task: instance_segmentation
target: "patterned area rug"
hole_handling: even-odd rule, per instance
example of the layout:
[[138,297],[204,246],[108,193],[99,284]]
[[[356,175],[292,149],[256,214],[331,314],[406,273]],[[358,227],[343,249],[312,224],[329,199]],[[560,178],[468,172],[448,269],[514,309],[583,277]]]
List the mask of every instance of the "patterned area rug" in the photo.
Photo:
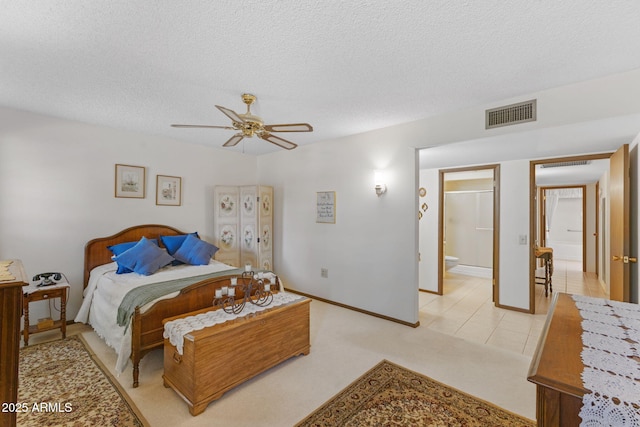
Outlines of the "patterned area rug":
[[533,427],[534,422],[428,378],[387,361],[385,359],[305,419],[295,427],[328,426],[362,427],[367,426],[475,426],[481,427],[494,426],[506,426],[513,427],[522,426]]
[[80,336],[72,336],[65,339],[24,347],[20,351],[17,425],[22,426],[147,426],[146,421],[116,381],[92,353],[84,341]]

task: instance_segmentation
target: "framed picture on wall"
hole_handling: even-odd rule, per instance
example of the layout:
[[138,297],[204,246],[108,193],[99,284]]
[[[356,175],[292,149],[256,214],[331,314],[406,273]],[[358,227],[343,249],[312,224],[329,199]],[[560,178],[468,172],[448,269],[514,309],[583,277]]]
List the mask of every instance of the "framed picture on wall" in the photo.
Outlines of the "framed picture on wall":
[[115,197],[128,198],[145,198],[145,167],[119,164],[115,164]]
[[316,203],[316,222],[319,223],[335,224],[336,220],[336,196],[335,191],[324,191],[322,192],[317,192]]
[[181,205],[181,178],[179,177],[162,175],[157,175],[156,190],[156,205],[179,206]]

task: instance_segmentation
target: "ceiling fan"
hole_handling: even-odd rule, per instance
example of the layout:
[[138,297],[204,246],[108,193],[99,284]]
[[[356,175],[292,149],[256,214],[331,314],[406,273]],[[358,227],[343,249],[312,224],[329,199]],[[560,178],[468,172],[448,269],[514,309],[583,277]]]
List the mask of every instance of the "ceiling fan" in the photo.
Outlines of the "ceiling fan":
[[253,94],[242,94],[243,101],[247,106],[247,112],[243,114],[239,114],[232,110],[218,105],[215,107],[232,120],[232,126],[197,125],[181,124],[172,124],[171,127],[182,128],[214,128],[240,131],[223,144],[224,147],[231,147],[236,145],[245,138],[250,138],[256,136],[288,150],[296,148],[297,144],[272,134],[274,132],[309,132],[313,131],[313,127],[309,124],[305,123],[279,124],[265,125],[263,119],[251,113],[250,108],[257,98]]

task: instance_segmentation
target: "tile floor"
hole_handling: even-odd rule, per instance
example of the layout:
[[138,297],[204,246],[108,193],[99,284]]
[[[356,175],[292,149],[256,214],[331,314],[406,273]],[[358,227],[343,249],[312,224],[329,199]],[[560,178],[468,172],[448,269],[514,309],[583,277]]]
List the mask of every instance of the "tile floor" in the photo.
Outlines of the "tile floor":
[[[491,279],[447,273],[444,285],[444,295],[440,296],[420,291],[420,321],[422,326],[474,342],[494,346],[532,356],[545,321],[548,307],[552,296],[544,297],[544,286],[536,286],[536,315],[496,308],[491,300]],[[581,262],[556,260],[552,277],[553,291],[606,298],[607,296],[595,274],[581,272]]]

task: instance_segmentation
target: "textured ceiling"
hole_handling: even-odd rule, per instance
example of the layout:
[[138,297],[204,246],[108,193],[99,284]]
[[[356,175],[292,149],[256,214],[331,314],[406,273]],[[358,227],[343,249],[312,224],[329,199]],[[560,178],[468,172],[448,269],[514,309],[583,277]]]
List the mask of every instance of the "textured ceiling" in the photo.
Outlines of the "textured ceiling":
[[[241,113],[245,111],[240,96],[245,91],[258,96],[253,112],[269,123],[307,122],[315,126],[312,134],[280,134],[302,145],[393,125],[640,67],[640,2],[633,0],[615,2],[576,0],[550,1],[400,1],[328,0],[324,1],[196,0],[187,2],[150,0],[90,2],[84,0],[34,1],[0,0],[0,105],[85,122],[159,135],[219,148],[233,132],[213,129],[173,129],[171,123],[229,125],[228,119],[213,105],[222,105]],[[258,154],[279,149],[255,137],[233,149]]]

